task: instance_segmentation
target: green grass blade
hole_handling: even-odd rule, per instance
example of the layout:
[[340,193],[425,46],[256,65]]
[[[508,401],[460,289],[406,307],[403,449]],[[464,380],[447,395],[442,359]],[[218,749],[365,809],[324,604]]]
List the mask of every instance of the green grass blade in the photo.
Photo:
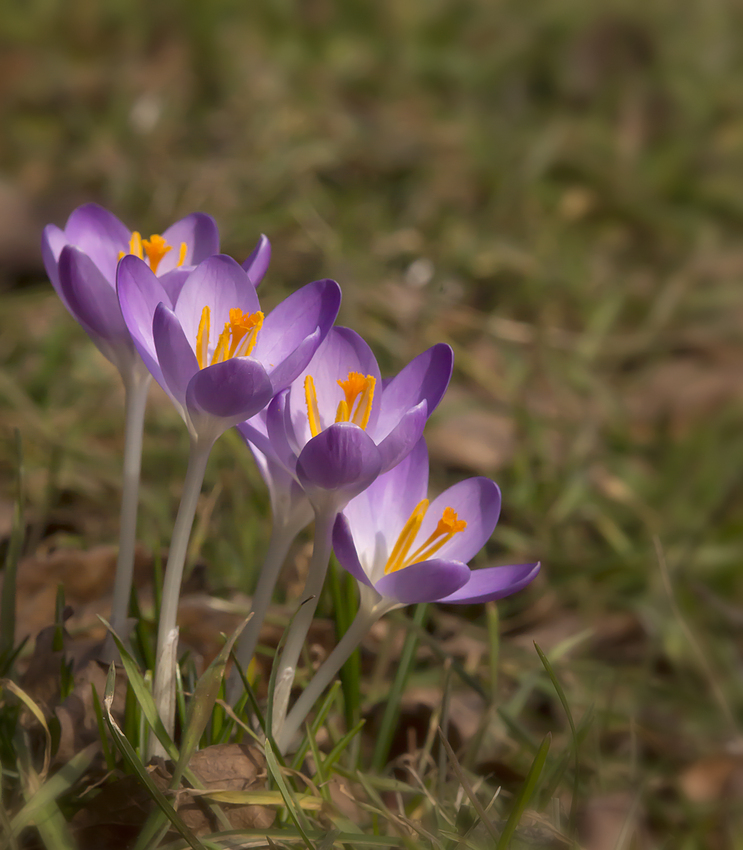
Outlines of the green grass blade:
[[[386,704],[372,759],[372,769],[378,772],[382,770],[386,764],[399,714],[401,698],[406,687],[415,657],[418,641],[418,636],[412,628],[406,636],[396,674]],[[427,604],[418,604],[412,620],[412,626],[422,629],[425,622],[428,608]]]
[[509,815],[505,826],[496,847],[496,850],[507,850],[511,840],[524,812],[536,789],[548,754],[551,742],[551,734],[547,733],[541,744],[520,792]]
[[568,831],[570,835],[574,834],[576,822],[580,773],[579,741],[571,709],[563,689],[547,657],[535,641],[534,645],[541,662],[545,669],[559,698],[567,717],[571,731],[574,754],[574,781],[568,825]]
[[105,719],[109,730],[118,748],[131,770],[135,773],[157,805],[193,850],[205,850],[204,845],[193,835],[164,794],[159,790],[152,780],[146,768],[116,722],[111,711],[115,684],[115,669],[113,663],[109,670],[105,690],[103,707]]
[[165,728],[160,718],[151,692],[146,683],[137,663],[128,651],[116,633],[101,616],[102,623],[108,628],[119,651],[129,684],[133,691],[137,702],[147,722],[170,757],[175,761],[178,757],[178,750]]
[[[312,722],[310,728],[315,735],[325,721],[336,698],[339,690],[342,686],[340,681],[336,680],[326,695],[321,706]],[[298,749],[295,754],[291,764],[293,769],[299,769],[306,755],[309,746],[309,742],[307,734],[305,734]]]
[[174,770],[171,787],[178,788],[183,772],[198,744],[214,708],[224,676],[226,664],[236,640],[239,636],[250,618],[248,616],[235,631],[198,681],[190,702],[187,725],[182,739],[180,755]]
[[301,809],[297,804],[291,790],[288,786],[281,771],[281,767],[276,759],[273,748],[270,742],[266,740],[265,747],[265,754],[268,770],[275,782],[283,798],[290,816],[301,836],[308,850],[315,850],[307,834],[309,825]]

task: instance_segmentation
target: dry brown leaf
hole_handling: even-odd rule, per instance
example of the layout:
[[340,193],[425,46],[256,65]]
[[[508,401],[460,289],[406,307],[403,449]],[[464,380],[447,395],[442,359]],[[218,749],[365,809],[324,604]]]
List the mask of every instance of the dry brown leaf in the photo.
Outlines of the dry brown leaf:
[[699,759],[683,771],[679,779],[681,790],[687,799],[695,803],[706,803],[719,801],[725,798],[734,798],[739,800],[743,798],[743,756],[720,753]]
[[636,794],[628,792],[617,792],[589,799],[581,813],[580,826],[581,846],[587,850],[616,850],[620,847],[635,850],[643,850],[650,847],[648,835],[643,823]]

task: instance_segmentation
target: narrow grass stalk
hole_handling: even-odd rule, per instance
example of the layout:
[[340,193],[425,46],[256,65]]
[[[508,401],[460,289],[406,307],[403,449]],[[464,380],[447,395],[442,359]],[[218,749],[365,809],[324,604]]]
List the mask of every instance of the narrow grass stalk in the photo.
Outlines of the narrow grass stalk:
[[[403,647],[396,674],[386,703],[379,734],[376,741],[372,762],[372,766],[375,771],[381,771],[385,766],[391,745],[398,717],[401,698],[406,686],[417,648],[418,638],[413,629],[408,633]],[[428,605],[424,603],[416,606],[413,621],[414,626],[422,627],[425,621]]]
[[289,713],[284,723],[276,734],[276,741],[282,754],[284,752],[324,690],[330,683],[380,615],[361,608],[351,625],[335,648],[311,680]]
[[[274,519],[268,548],[252,601],[252,616],[238,642],[235,655],[241,667],[246,670],[255,652],[266,613],[272,598],[278,577],[290,549],[301,527],[296,528],[288,524],[278,522]],[[241,681],[237,669],[233,667],[228,684],[227,702],[234,704],[240,696]]]
[[282,726],[286,715],[290,693],[300,655],[317,607],[324,582],[332,547],[332,531],[336,516],[334,509],[316,513],[314,546],[307,579],[302,597],[304,601],[292,620],[287,637],[276,679],[276,688],[273,701],[272,730],[275,737],[281,735]]
[[177,609],[189,539],[212,442],[204,443],[193,440],[191,444],[191,450],[180,504],[174,527],[168,559],[165,571],[157,639],[154,691],[157,696],[157,708],[166,730],[172,738],[174,731],[175,703],[175,668],[177,661],[177,652],[162,654],[177,626]]
[[[135,374],[125,382],[125,444],[123,462],[119,547],[114,585],[110,625],[117,633],[125,635],[124,626],[127,616],[132,587],[135,547],[145,408],[151,377]],[[109,634],[106,653],[111,657],[114,652],[113,642]]]

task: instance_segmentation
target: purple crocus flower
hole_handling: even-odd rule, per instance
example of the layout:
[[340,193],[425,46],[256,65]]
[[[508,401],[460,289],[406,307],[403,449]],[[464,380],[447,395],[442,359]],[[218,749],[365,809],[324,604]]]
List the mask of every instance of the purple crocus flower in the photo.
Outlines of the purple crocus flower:
[[435,345],[411,361],[397,376],[382,383],[378,365],[369,347],[360,336],[350,329],[340,327],[332,329],[309,365],[287,391],[274,398],[266,413],[265,425],[260,421],[247,422],[240,426],[242,434],[268,457],[272,457],[301,484],[316,508],[332,503],[336,510],[368,486],[377,476],[398,464],[414,446],[420,437],[428,417],[441,400],[451,376],[453,356],[450,346],[443,344]]
[[378,607],[382,612],[413,603],[430,602],[469,604],[499,599],[525,587],[539,572],[539,563],[484,568],[471,571],[467,564],[489,539],[497,523],[501,502],[500,490],[495,483],[484,477],[471,478],[455,484],[429,503],[427,498],[428,476],[428,457],[425,443],[422,438],[404,461],[374,482],[370,487],[350,502],[336,521],[333,533],[334,549],[340,563],[368,590],[362,593],[362,605]]
[[[122,318],[115,290],[117,264],[122,257],[131,254],[143,260],[157,277],[174,304],[187,276],[198,263],[219,251],[219,233],[214,219],[203,213],[194,213],[175,223],[161,235],[155,233],[147,239],[130,230],[108,210],[91,203],[77,208],[69,217],[64,230],[50,224],[44,230],[42,238],[42,255],[49,278],[67,309],[84,328],[101,352],[123,372],[141,365]],[[265,273],[270,257],[270,243],[263,235],[244,266],[254,284],[258,284]]]
[[228,256],[218,255],[207,258],[188,274],[175,304],[147,263],[130,254],[120,261],[117,274],[117,288],[124,322],[145,365],[174,402],[194,437],[212,443],[224,430],[258,413],[276,393],[287,387],[306,366],[334,322],[340,303],[340,289],[334,281],[324,280],[311,283],[292,294],[264,318],[254,286],[247,272]]

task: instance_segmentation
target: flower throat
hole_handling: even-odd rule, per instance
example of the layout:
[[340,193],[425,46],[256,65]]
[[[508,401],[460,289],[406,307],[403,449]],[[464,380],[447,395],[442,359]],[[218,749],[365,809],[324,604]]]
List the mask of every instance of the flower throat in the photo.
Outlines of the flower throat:
[[[129,253],[143,260],[146,254],[152,273],[157,273],[158,266],[166,254],[174,248],[159,234],[152,234],[149,239],[142,239],[139,232],[133,231],[130,241]],[[185,261],[187,250],[187,245],[184,241],[180,243],[178,262],[175,267],[181,267]],[[118,255],[119,260],[127,253],[121,250]]]
[[198,363],[200,369],[235,357],[248,356],[252,353],[256,343],[258,334],[263,324],[264,314],[259,311],[252,314],[244,313],[238,308],[232,308],[229,312],[229,321],[224,324],[224,328],[219,336],[211,359],[207,358],[210,338],[210,308],[206,305],[202,311],[196,342],[196,355]]
[[[366,430],[371,413],[375,384],[375,378],[369,375],[365,377],[359,372],[349,372],[348,377],[345,381],[337,380],[338,384],[344,392],[344,397],[339,403],[336,414],[335,422],[351,422]],[[323,429],[321,423],[314,380],[309,374],[304,384],[309,424],[312,437],[316,437]]]
[[426,541],[414,551],[412,555],[408,555],[411,548],[419,531],[429,506],[429,499],[423,499],[414,509],[402,530],[392,550],[385,566],[384,573],[388,574],[422,561],[428,560],[446,543],[457,533],[464,531],[468,523],[464,520],[459,520],[457,512],[450,507],[445,508],[436,528]]

